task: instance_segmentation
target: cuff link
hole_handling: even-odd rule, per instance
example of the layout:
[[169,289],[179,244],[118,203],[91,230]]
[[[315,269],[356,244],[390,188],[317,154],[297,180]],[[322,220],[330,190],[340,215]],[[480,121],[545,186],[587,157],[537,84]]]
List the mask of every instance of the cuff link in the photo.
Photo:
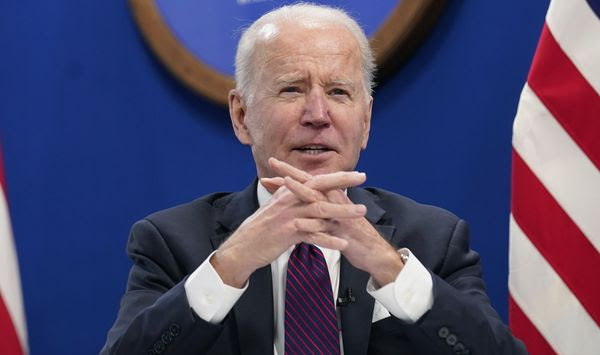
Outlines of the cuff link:
[[404,265],[406,265],[410,255],[410,251],[406,248],[402,248],[398,250],[398,252]]

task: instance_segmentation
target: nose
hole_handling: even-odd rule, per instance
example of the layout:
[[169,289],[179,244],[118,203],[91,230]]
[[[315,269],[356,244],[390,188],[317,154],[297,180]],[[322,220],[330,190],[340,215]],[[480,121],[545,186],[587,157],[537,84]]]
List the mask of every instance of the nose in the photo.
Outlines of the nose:
[[312,90],[306,98],[304,111],[301,120],[301,124],[305,126],[311,126],[317,128],[327,128],[331,123],[331,121],[328,103],[323,90]]

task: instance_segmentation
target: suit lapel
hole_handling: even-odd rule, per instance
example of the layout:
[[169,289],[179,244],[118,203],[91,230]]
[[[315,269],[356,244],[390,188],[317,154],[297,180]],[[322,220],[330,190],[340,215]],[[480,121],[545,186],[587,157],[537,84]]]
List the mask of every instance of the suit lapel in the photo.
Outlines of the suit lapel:
[[240,344],[240,349],[242,354],[266,354],[273,353],[274,325],[272,281],[270,264],[254,272],[250,278],[249,286],[242,296],[236,303],[234,307],[234,312]]
[[213,236],[211,236],[211,241],[214,249],[217,249],[233,231],[237,229],[242,222],[258,209],[258,201],[256,195],[256,188],[257,180],[255,179],[253,183],[246,187],[244,190],[227,195],[219,200],[215,202],[215,206],[220,212],[216,217],[218,225]]
[[[366,291],[366,285],[370,275],[364,271],[357,269],[342,255],[340,267],[340,281],[338,293],[339,297],[346,296],[350,288],[356,301],[344,307],[340,307],[340,316],[343,336],[344,352],[347,355],[352,355],[367,354],[374,306],[374,300]],[[385,211],[374,202],[369,192],[362,189],[348,189],[348,197],[355,203],[364,204],[367,208],[367,213],[366,218],[370,222],[383,238],[392,243],[394,235],[395,227],[391,225],[383,225],[383,218]]]
[[[272,281],[270,264],[258,270],[251,275],[248,288],[234,306],[233,312],[237,327],[240,348],[241,354],[264,354],[273,353],[274,326]],[[236,230],[243,221],[258,209],[258,201],[256,195],[256,188],[257,180],[243,191],[227,196],[219,207],[224,211],[218,219],[219,225],[211,241],[215,249],[224,242],[227,237]]]

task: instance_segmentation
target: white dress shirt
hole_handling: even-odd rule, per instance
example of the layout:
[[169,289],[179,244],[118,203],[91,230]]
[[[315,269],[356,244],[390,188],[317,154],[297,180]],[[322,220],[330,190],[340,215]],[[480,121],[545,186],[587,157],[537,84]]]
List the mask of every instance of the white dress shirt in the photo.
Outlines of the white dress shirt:
[[[426,312],[430,309],[433,303],[432,284],[431,276],[427,270],[409,250],[409,258],[395,281],[379,288],[371,277],[367,284],[367,291],[375,300],[375,304],[372,321],[375,322],[390,316],[390,313],[405,322],[414,323]],[[190,275],[185,284],[186,295],[190,305],[200,318],[215,324],[220,323],[226,316],[247,288],[248,283],[241,289],[224,284],[210,262],[211,255]],[[273,301],[275,333],[274,340],[274,354],[284,354],[284,317],[286,277],[288,260],[295,246],[291,247],[270,264],[273,283]],[[318,247],[323,253],[327,264],[332,286],[334,300],[337,299],[340,273],[340,251]],[[257,194],[259,206],[267,204],[272,195],[258,182],[257,187]]]

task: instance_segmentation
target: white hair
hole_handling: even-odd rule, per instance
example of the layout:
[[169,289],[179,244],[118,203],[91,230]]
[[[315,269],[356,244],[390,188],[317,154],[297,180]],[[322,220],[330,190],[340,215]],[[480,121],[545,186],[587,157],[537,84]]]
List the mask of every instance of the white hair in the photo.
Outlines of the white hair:
[[252,101],[252,88],[255,65],[254,61],[256,44],[258,40],[269,40],[278,35],[277,23],[289,22],[297,23],[309,28],[325,24],[340,26],[347,29],[354,37],[358,43],[361,54],[364,90],[368,99],[372,93],[374,75],[376,68],[372,51],[365,33],[355,20],[346,12],[342,9],[310,3],[299,3],[291,5],[283,6],[266,13],[244,30],[238,44],[235,62],[235,74],[236,88],[246,100]]

